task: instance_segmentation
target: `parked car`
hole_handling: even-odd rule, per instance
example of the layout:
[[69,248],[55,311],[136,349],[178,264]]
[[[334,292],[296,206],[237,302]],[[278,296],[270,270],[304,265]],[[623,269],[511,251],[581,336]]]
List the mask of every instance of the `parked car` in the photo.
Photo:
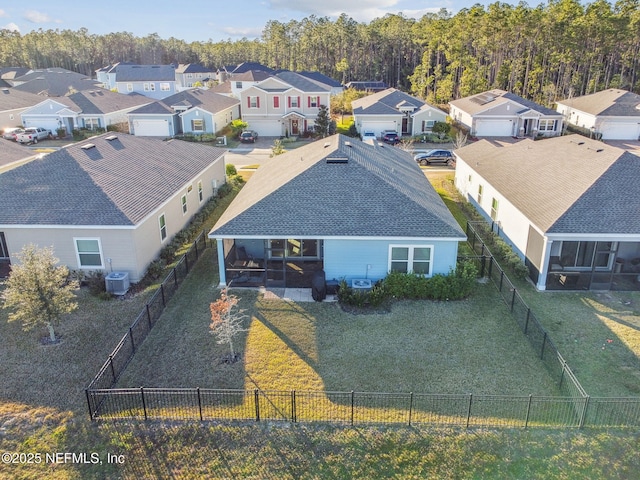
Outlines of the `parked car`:
[[394,145],[400,142],[400,139],[398,134],[394,131],[384,131],[382,137],[383,142]]
[[435,149],[429,151],[425,153],[419,153],[414,156],[414,160],[423,166],[429,165],[433,163],[443,163],[449,166],[454,160],[454,154],[449,150]]
[[241,143],[254,143],[257,141],[258,137],[258,133],[254,131],[248,130],[241,132],[240,139]]
[[3,138],[10,140],[14,140],[15,142],[17,134],[23,133],[24,131],[25,130],[19,127],[11,127],[9,128],[5,128],[3,132]]
[[36,143],[40,140],[53,137],[51,131],[45,129],[40,127],[31,127],[26,129],[23,133],[16,135],[16,141],[21,144],[28,143]]
[[362,135],[362,139],[364,140],[369,139],[376,139],[375,133],[372,131],[365,131]]

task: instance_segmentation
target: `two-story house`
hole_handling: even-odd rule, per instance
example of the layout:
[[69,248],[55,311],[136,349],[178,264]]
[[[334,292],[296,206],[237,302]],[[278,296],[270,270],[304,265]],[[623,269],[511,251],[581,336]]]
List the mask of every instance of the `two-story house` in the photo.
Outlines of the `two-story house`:
[[250,128],[256,131],[262,136],[296,136],[313,129],[321,104],[329,108],[331,87],[325,84],[317,82],[295,72],[284,71],[278,73],[251,87],[241,92],[241,112],[243,120],[247,122]]
[[115,67],[115,84],[114,89],[119,93],[127,94],[134,93],[138,93],[146,96],[150,98],[162,99],[176,93],[175,65],[138,65],[120,64]]
[[214,79],[217,74],[215,70],[193,63],[189,64],[180,64],[175,70],[176,90],[179,91],[196,87],[205,87],[209,81]]

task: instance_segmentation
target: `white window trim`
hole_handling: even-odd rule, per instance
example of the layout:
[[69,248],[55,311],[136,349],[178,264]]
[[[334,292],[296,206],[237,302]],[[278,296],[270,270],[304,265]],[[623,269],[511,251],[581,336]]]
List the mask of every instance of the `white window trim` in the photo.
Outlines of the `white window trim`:
[[[166,82],[162,82],[164,83],[160,83],[160,90],[163,91],[170,91],[171,89],[170,83]],[[153,89],[154,91],[155,89],[155,84]]]
[[[158,223],[161,242],[162,244],[166,241],[168,237],[167,226],[166,216],[164,212],[158,216]],[[164,229],[165,235],[163,239],[162,232],[163,228],[160,221],[163,217],[164,219]]]
[[133,92],[133,84],[131,83],[127,83],[126,86],[127,91],[129,92]]
[[[76,255],[77,262],[78,268],[88,270],[97,270],[105,268],[104,263],[104,258],[100,238],[96,237],[73,237],[74,247]],[[98,245],[98,252],[100,256],[100,260],[101,264],[99,266],[95,265],[85,266],[82,265],[80,257],[80,253],[78,250],[78,246],[77,241],[97,241]]]
[[204,200],[203,184],[202,180],[199,180],[197,184],[197,188],[198,192],[199,203],[202,203]]
[[[431,277],[433,274],[433,268],[434,246],[430,244],[429,245],[415,244],[389,244],[388,255],[388,267],[387,271],[391,273],[392,255],[392,248],[408,248],[408,253],[409,253],[407,261],[408,272],[412,272],[412,269],[414,261],[414,248],[429,248],[430,256],[428,261],[429,265],[429,270],[427,274],[419,274],[425,277]],[[425,263],[425,261],[418,261],[422,263]]]
[[186,215],[188,211],[188,204],[187,195],[185,194],[184,193],[181,197],[181,207],[183,215]]

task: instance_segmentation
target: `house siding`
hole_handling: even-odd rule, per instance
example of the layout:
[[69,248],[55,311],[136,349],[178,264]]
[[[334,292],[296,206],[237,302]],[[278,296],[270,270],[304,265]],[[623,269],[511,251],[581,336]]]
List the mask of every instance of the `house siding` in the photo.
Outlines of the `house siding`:
[[406,240],[395,240],[387,239],[375,240],[353,239],[324,239],[324,267],[326,279],[345,279],[349,281],[355,278],[371,278],[374,282],[387,276],[389,268],[389,245],[420,245],[433,247],[433,257],[432,274],[446,274],[456,266],[458,244],[457,241],[430,240],[421,238]]

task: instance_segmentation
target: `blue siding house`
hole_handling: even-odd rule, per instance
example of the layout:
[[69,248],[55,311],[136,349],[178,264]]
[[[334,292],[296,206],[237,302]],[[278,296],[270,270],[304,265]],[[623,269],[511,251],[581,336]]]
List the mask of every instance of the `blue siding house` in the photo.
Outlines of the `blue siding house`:
[[260,167],[234,200],[210,232],[209,237],[217,241],[220,285],[282,287],[310,287],[314,272],[324,269],[326,280],[382,279],[391,271],[415,272],[428,276],[448,272],[456,266],[458,242],[466,240],[464,233],[411,156],[398,148],[387,146],[372,146],[342,135],[335,135],[284,154]]

